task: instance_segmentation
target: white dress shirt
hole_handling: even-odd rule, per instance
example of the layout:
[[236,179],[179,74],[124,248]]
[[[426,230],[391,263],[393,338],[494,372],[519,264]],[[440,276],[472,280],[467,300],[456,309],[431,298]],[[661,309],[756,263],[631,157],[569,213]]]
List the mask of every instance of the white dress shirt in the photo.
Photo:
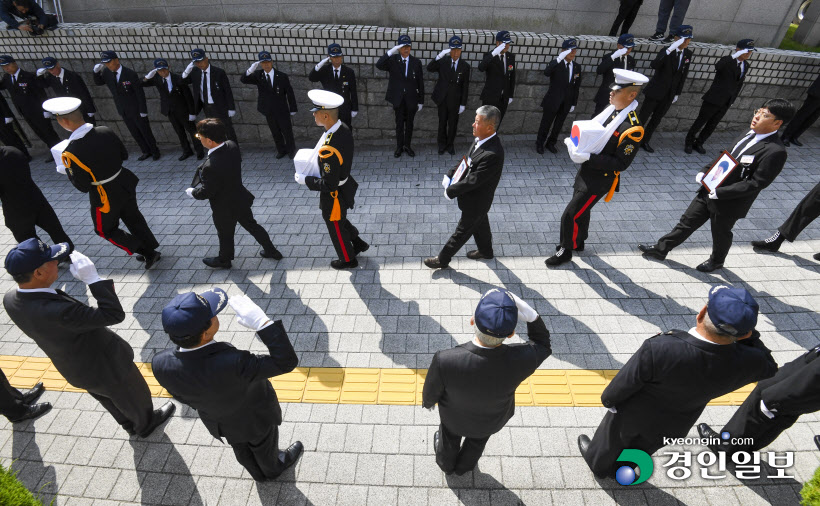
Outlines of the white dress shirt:
[[29,289],[17,288],[18,293],[46,293],[57,294],[56,290],[52,288],[48,287],[49,288],[37,288]]
[[218,341],[212,340],[207,343],[203,345],[193,348],[186,348],[178,347],[177,351],[182,352],[188,352],[197,350],[205,347],[212,344],[216,343]]
[[209,149],[207,154],[209,157],[211,153],[225,145],[225,143],[223,142],[213,148]]
[[[752,146],[764,139],[776,133],[776,131],[765,134],[755,134],[753,139],[739,152],[735,156],[735,154],[731,155],[738,158]],[[749,131],[743,139],[734,146],[731,153],[734,153],[734,150],[738,148],[741,144],[745,142],[749,139],[749,135],[753,133],[753,131]]]

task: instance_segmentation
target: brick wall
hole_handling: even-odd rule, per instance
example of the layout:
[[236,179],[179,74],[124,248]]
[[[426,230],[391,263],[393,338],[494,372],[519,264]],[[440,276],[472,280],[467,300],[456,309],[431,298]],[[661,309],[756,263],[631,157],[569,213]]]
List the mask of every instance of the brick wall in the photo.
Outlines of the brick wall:
[[[430,28],[395,29],[372,26],[344,26],[295,24],[191,23],[164,25],[149,23],[67,24],[43,37],[31,37],[19,31],[0,31],[2,51],[14,55],[23,68],[32,71],[40,66],[40,57],[50,54],[59,58],[65,67],[81,72],[96,100],[99,121],[116,129],[128,144],[133,141],[119,118],[107,88],[93,86],[91,71],[102,49],[117,50],[124,65],[144,74],[152,68],[152,59],[161,56],[168,59],[174,72],[180,73],[189,61],[188,50],[200,46],[208,52],[213,64],[228,71],[239,111],[234,119],[240,141],[247,144],[271,144],[271,136],[263,118],[256,110],[256,86],[243,85],[238,80],[262,48],[273,52],[277,69],[290,74],[301,112],[292,118],[299,147],[311,145],[320,133],[308,112],[307,91],[315,86],[306,79],[310,69],[325,56],[329,42],[340,42],[346,50],[345,62],[354,68],[358,79],[360,113],[354,120],[355,138],[373,144],[392,144],[394,140],[393,111],[384,98],[387,82],[385,73],[375,69],[375,60],[394,44],[399,33],[409,33],[414,41],[413,53],[426,65],[456,32],[465,40],[463,57],[474,68],[468,107],[459,125],[460,135],[469,135],[473,112],[478,106],[484,75],[476,69],[482,54],[494,47],[494,32],[487,30],[450,30]],[[805,91],[820,70],[820,55],[761,48],[751,59],[752,66],[742,93],[718,129],[744,129],[748,124],[749,112],[768,98],[783,97],[800,104]],[[513,31],[514,48],[519,63],[515,99],[504,119],[503,133],[534,141],[541,114],[539,105],[548,85],[543,73],[546,63],[557,55],[563,36]],[[733,49],[727,46],[693,42],[694,59],[682,98],[672,106],[660,128],[665,131],[686,131],[698,112],[701,96],[712,80],[714,62]],[[578,106],[565,125],[567,131],[573,119],[589,119],[594,108],[592,98],[601,81],[594,71],[603,54],[615,48],[614,37],[580,36],[577,60],[585,72]],[[416,144],[435,142],[436,109],[430,98],[435,80],[427,75],[425,109],[416,116]],[[153,132],[161,144],[176,145],[176,137],[167,121],[159,112],[159,100],[155,89],[146,89]],[[632,53],[638,60],[638,71],[651,75],[649,64],[661,46],[643,40]]]

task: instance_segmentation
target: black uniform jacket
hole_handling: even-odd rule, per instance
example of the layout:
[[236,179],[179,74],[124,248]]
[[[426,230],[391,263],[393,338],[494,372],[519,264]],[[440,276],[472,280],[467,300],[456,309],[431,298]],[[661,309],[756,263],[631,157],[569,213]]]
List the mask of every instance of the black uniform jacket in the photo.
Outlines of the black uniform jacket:
[[119,81],[118,82],[116,73],[105,68],[99,73],[93,73],[93,80],[96,85],[106,85],[112,94],[118,113],[123,117],[127,117],[131,118],[138,117],[140,113],[147,113],[146,102],[141,80],[135,71],[124,66],[123,65]]
[[555,58],[547,66],[544,71],[544,75],[549,78],[550,82],[549,88],[542,100],[541,107],[552,111],[557,111],[564,103],[574,107],[577,103],[581,81],[581,66],[575,61],[572,62],[572,76],[569,75],[569,62],[559,62]]
[[504,64],[504,53],[494,57],[491,52],[486,52],[478,66],[478,70],[486,73],[486,80],[479,99],[484,103],[493,102],[497,102],[502,99],[506,100],[514,97],[516,69],[515,58],[515,54],[508,51],[506,54],[506,70]]
[[63,75],[63,80],[61,84],[59,77],[54,76],[47,72],[41,77],[54,92],[57,97],[74,97],[82,100],[81,111],[85,114],[92,113],[96,113],[96,107],[88,89],[83,79],[77,73],[62,67]]
[[736,99],[750,70],[751,66],[749,60],[743,62],[744,70],[741,77],[741,70],[737,60],[733,59],[730,54],[721,58],[715,65],[715,77],[709,89],[702,98],[705,102],[720,106],[730,106]]
[[820,410],[820,360],[816,360],[820,352],[820,347],[816,347],[781,367],[773,377],[760,381],[757,386],[761,391],[762,400],[768,409],[777,411],[778,415],[797,415],[814,412]]
[[609,87],[614,81],[614,75],[613,71],[615,68],[624,69],[624,62],[626,62],[626,70],[635,70],[635,58],[630,54],[619,58],[614,61],[611,57],[614,51],[603,56],[601,61],[596,70],[597,74],[603,76],[602,82],[594,98],[594,103],[609,103],[609,95],[610,91]]
[[434,88],[431,98],[435,104],[439,105],[444,104],[451,109],[456,109],[460,106],[466,106],[469,90],[471,67],[463,58],[459,58],[455,72],[453,70],[453,64],[452,59],[449,55],[437,60],[433,60],[428,63],[427,70],[432,73],[438,73],[439,77]]
[[[591,154],[589,160],[582,163],[576,176],[574,186],[574,190],[597,194],[607,193],[615,180],[615,171],[622,172],[628,168],[637,154],[640,142],[630,138],[629,134],[621,139],[624,133],[631,128],[642,126],[634,110],[627,117],[616,130],[599,154]],[[618,115],[619,111],[614,111],[611,119]],[[615,190],[619,191],[620,178]]]
[[666,48],[662,47],[650,65],[656,72],[644,88],[644,92],[647,97],[656,100],[671,100],[682,93],[683,88],[692,60],[692,51],[687,48],[683,50],[683,57],[681,61],[681,52],[675,51],[667,55]]
[[386,53],[379,58],[376,64],[377,69],[388,72],[388,85],[385,98],[395,108],[399,107],[405,97],[410,105],[423,104],[425,91],[424,86],[422,65],[419,59],[410,54],[407,66],[407,74],[405,78],[405,67],[399,54],[390,55]]
[[273,77],[273,81],[272,85],[269,84],[263,69],[258,69],[249,75],[243,74],[239,80],[245,84],[255,84],[258,89],[257,111],[266,116],[274,116],[282,118],[287,118],[291,112],[297,112],[297,105],[293,89],[291,85],[287,74],[276,69],[272,69]]
[[168,116],[172,111],[178,114],[191,115],[197,114],[194,104],[193,96],[188,85],[184,83],[180,74],[170,73],[168,79],[171,79],[172,87],[170,92],[162,77],[157,74],[150,79],[142,81],[142,87],[148,87],[152,86],[157,88],[160,98],[160,110],[163,115]]
[[36,117],[42,119],[44,111],[42,105],[47,98],[45,90],[46,85],[44,81],[36,78],[36,74],[20,69],[17,77],[16,84],[13,85],[11,75],[5,73],[0,80],[0,89],[4,89],[8,91],[15,106],[24,117]]
[[341,209],[347,209],[352,208],[355,202],[355,193],[358,186],[351,173],[354,151],[354,143],[352,134],[345,124],[341,123],[336,131],[328,135],[325,141],[325,145],[335,148],[342,155],[342,164],[335,154],[326,158],[319,158],[318,163],[321,177],[315,177],[309,176],[305,178],[306,186],[311,190],[320,192],[320,199],[319,206],[325,219],[329,217],[332,210],[334,200],[331,193],[337,191]]
[[334,77],[333,66],[328,63],[316,71],[314,67],[310,72],[308,77],[311,82],[321,82],[323,89],[339,94],[344,98],[344,105],[341,107],[353,111],[358,111],[358,97],[355,72],[349,67],[343,64],[340,67],[338,82]]
[[[502,173],[504,161],[504,150],[497,133],[495,136],[487,140],[470,155],[471,163],[466,173],[459,182],[451,184],[445,191],[449,198],[457,198],[459,208],[463,213],[482,214],[488,213],[492,205],[495,191],[499,183]],[[452,177],[456,169],[454,168],[448,172],[448,176]]]
[[242,184],[241,167],[241,154],[236,144],[229,140],[211,153],[201,167],[200,172],[202,184],[196,187],[193,193],[193,197],[198,200],[209,200],[215,222],[222,220],[230,220],[237,216],[240,211],[251,206],[254,200],[254,195]]
[[[207,70],[209,74],[209,89],[211,97],[213,101],[212,107],[218,111],[221,115],[226,116],[229,110],[236,110],[234,99],[231,86],[225,71],[221,68],[210,65]],[[192,86],[195,108],[197,115],[204,107],[207,97],[203,99],[202,94],[202,71],[198,67],[194,67],[191,72],[183,81]]]
[[29,163],[21,151],[16,148],[7,146],[0,146],[0,194],[0,200],[6,224],[15,223],[27,223],[34,220],[40,207],[49,204],[38,186],[32,180]]

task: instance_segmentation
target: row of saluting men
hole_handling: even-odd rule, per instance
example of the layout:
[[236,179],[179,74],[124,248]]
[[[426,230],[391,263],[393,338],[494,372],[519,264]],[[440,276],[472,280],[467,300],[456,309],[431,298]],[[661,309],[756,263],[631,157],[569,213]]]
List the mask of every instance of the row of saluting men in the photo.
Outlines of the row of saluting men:
[[[141,79],[133,70],[121,65],[116,51],[102,51],[101,62],[94,67],[94,83],[109,87],[119,114],[142,151],[141,159],[161,156],[150,126],[143,87],[149,86],[158,88],[161,113],[169,119],[182,147],[181,161],[195,154],[201,159],[204,153],[195,138],[195,119],[201,110],[206,117],[218,117],[228,126],[229,138],[238,143],[232,123],[236,107],[227,73],[211,63],[202,49],[191,50],[191,62],[181,75],[170,72],[168,62],[162,58],[154,59],[154,69]],[[86,120],[95,125],[96,107],[81,76],[61,66],[55,57],[45,57],[35,75],[21,69],[10,55],[2,55],[0,63],[7,75],[0,81],[0,88],[9,90],[13,102],[37,136],[50,147],[60,140],[40,108],[46,96],[44,88],[51,88],[57,96],[81,97]],[[394,155],[415,154],[411,146],[416,113],[422,109],[425,95],[422,62],[412,55],[411,37],[402,34],[395,45],[377,60],[376,68],[389,73],[385,99],[394,107],[397,146]],[[683,25],[675,29],[672,44],[661,49],[649,66],[655,71],[644,91],[643,105],[638,113],[646,133],[641,148],[654,153],[649,141],[666,113],[681,95],[694,56],[688,47],[693,35],[692,26]],[[699,114],[686,133],[684,151],[706,153],[703,146],[740,93],[751,66],[748,60],[755,47],[752,39],[739,40],[735,51],[716,62],[714,80],[704,95]],[[447,46],[426,67],[439,76],[431,98],[438,108],[438,152],[453,154],[459,116],[466,109],[472,68],[462,57],[462,40],[454,35]],[[271,54],[264,50],[239,80],[258,87],[258,111],[266,118],[279,158],[296,153],[291,117],[298,109],[288,75],[274,68]],[[563,40],[561,53],[543,70],[551,83],[540,105],[543,112],[536,139],[536,151],[557,153],[556,142],[567,116],[577,105],[582,77],[581,65],[574,62],[577,52],[576,39]],[[482,104],[496,106],[503,117],[515,94],[516,54],[509,51],[512,41],[508,31],[496,34],[496,48],[484,54],[477,68],[487,75],[480,97]],[[355,71],[343,63],[343,51],[339,43],[328,46],[328,55],[310,71],[308,78],[345,98],[339,118],[350,128],[359,110]],[[631,54],[636,43],[632,35],[625,34],[619,37],[616,50],[603,56],[595,72],[604,77],[594,99],[596,116],[608,105],[608,94],[615,67],[633,71],[637,62]],[[799,137],[820,115],[820,77],[808,91],[807,100],[783,135],[784,143],[800,145]],[[7,125],[0,128],[0,140],[27,153],[24,143],[9,126],[14,116],[2,99],[0,106]]]
[[[647,338],[602,392],[601,401],[608,411],[591,439],[583,434],[578,437],[579,451],[597,478],[616,477],[620,453],[627,448],[644,450],[650,455],[664,446],[664,438],[684,438],[710,401],[757,380],[758,384],[722,430],[737,439],[722,438],[707,424],[698,425],[699,434],[711,441],[710,451],[729,453],[757,451],[769,445],[803,414],[820,410],[820,345],[779,368],[756,328],[759,307],[747,290],[722,285],[711,288],[706,302],[689,330],[672,330]],[[153,356],[152,369],[156,380],[178,401],[193,407],[212,436],[231,445],[238,461],[257,482],[274,479],[297,461],[304,448],[298,440],[281,452],[277,432],[283,420],[277,394],[268,379],[292,371],[299,363],[282,321],[273,319],[246,295],[229,296],[220,287],[198,293],[179,294],[162,309],[161,324],[174,346]],[[92,261],[65,243],[49,247],[37,239],[28,239],[9,251],[4,266],[18,286],[4,295],[3,306],[14,324],[43,350],[63,377],[98,400],[128,434],[145,438],[172,416],[176,406],[170,402],[154,410],[148,386],[134,363],[132,346],[107,327],[123,322],[125,314],[110,279],[101,279]],[[475,329],[471,342],[434,353],[423,387],[422,407],[431,410],[439,406],[440,424],[433,438],[434,459],[444,473],[462,475],[475,468],[490,437],[502,429],[515,412],[515,389],[551,355],[550,334],[543,320],[532,307],[507,290],[492,288],[482,296],[469,323]],[[11,387],[4,374],[0,373],[0,413],[15,423],[39,417],[51,409],[50,403],[35,403],[44,390],[42,383],[25,393]],[[255,332],[269,352],[256,355],[216,339],[220,326],[219,313],[230,304],[239,324]],[[59,277],[58,261],[71,257],[71,274],[87,286],[98,307],[89,307],[53,286]],[[527,342],[507,345],[519,322],[526,322]],[[743,437],[744,445],[732,443]]]

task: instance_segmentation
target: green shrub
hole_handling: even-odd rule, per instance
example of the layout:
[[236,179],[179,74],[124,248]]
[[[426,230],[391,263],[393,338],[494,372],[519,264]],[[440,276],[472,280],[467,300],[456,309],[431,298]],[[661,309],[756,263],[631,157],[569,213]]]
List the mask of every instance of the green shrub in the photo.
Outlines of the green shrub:
[[9,506],[42,506],[42,503],[28,490],[25,487],[16,477],[16,472],[0,463],[0,505]]
[[801,491],[801,495],[802,499],[801,504],[803,506],[815,506],[820,505],[820,467],[815,472],[811,480],[807,481],[804,485]]
[[794,33],[799,26],[795,24],[791,24],[784,38],[779,47],[779,49],[799,51],[810,52],[820,52],[820,47],[807,46],[799,43],[793,40]]

